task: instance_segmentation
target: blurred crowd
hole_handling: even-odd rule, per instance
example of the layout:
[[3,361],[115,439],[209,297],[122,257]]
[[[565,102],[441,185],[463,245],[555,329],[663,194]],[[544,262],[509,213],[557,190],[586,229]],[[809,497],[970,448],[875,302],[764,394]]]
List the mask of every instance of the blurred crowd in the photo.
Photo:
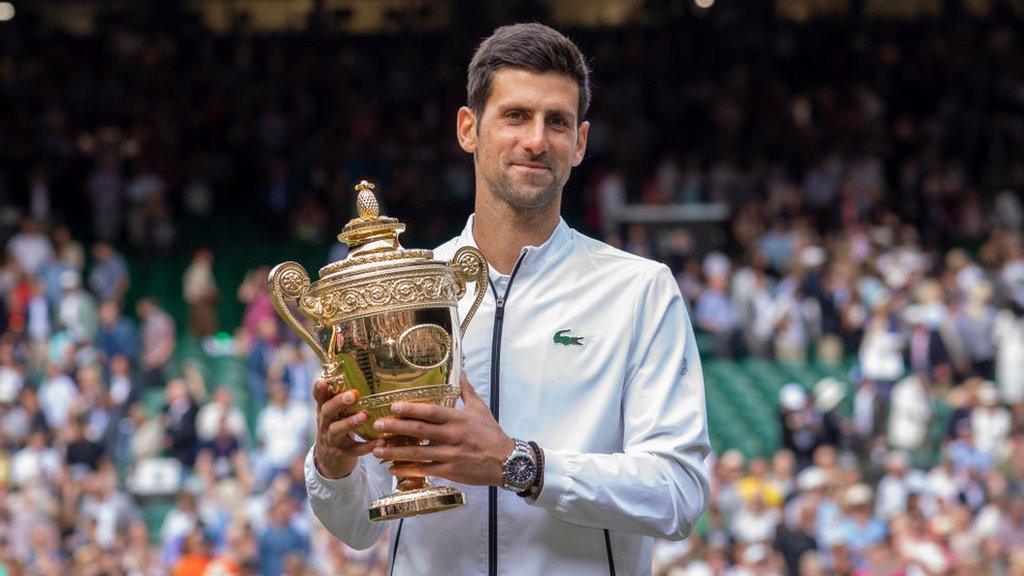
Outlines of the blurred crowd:
[[[308,390],[320,364],[310,350],[282,333],[265,288],[268,269],[254,269],[236,293],[246,305],[246,314],[228,353],[245,373],[236,387],[206,381],[199,363],[176,352],[182,337],[209,344],[218,322],[210,304],[216,297],[209,250],[198,250],[181,280],[181,296],[190,306],[183,331],[153,298],[140,298],[129,315],[123,297],[132,279],[124,257],[105,240],[94,242],[87,265],[83,246],[58,224],[47,230],[29,216],[5,243],[5,264],[0,273],[0,514],[0,574],[158,575],[242,575],[371,574],[384,562],[381,549],[357,554],[326,535],[307,511],[302,465],[315,422]],[[147,522],[147,509],[167,514],[155,523]],[[247,418],[246,408],[254,409],[254,419]]]
[[[846,381],[781,387],[778,408],[784,449],[760,456],[730,451],[715,456],[712,506],[690,539],[656,546],[655,573],[675,576],[1024,574],[1024,240],[1024,73],[1019,22],[998,20],[868,26],[833,22],[766,29],[723,8],[677,29],[581,31],[573,34],[593,61],[597,82],[587,158],[566,187],[565,214],[575,226],[631,252],[665,261],[674,270],[708,354],[727,359],[756,356],[794,365],[854,363]],[[356,553],[328,536],[307,511],[301,463],[313,432],[309,384],[320,369],[310,350],[278,322],[265,292],[266,262],[257,262],[238,286],[218,286],[204,237],[181,233],[185,222],[227,222],[323,247],[352,213],[352,182],[376,177],[387,213],[409,222],[416,247],[444,240],[472,209],[473,169],[453,138],[453,111],[465,101],[463,70],[477,39],[466,37],[216,37],[201,31],[145,32],[116,26],[109,35],[80,38],[26,28],[0,32],[0,242],[0,574],[257,575],[384,574],[385,545]],[[129,256],[156,258],[185,251],[193,256],[179,286],[188,317],[178,323],[154,297],[129,300]],[[620,225],[618,217],[625,205],[723,203],[730,213],[719,245],[690,229]],[[227,386],[181,352],[184,339],[207,343],[221,329],[234,330],[227,352],[245,369],[240,386]],[[246,308],[240,326],[222,326],[216,311],[227,293]],[[151,510],[169,510],[162,522],[147,522]]]

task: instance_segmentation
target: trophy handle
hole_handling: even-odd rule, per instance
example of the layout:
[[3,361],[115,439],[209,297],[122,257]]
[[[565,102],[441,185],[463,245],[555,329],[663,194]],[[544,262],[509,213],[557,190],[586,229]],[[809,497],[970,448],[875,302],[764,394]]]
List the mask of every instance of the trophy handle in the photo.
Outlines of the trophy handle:
[[474,282],[476,286],[476,292],[474,301],[466,316],[461,322],[460,331],[464,334],[472,318],[484,299],[488,282],[488,266],[484,255],[476,247],[464,246],[455,253],[450,263],[456,283],[456,297],[460,298],[465,294],[467,282]]
[[[321,362],[326,367],[333,363],[324,349],[314,337],[299,321],[291,312],[287,306],[286,300],[296,300],[302,312],[315,314],[320,309],[320,302],[308,294],[311,282],[308,274],[302,266],[295,262],[290,261],[279,264],[271,270],[268,280],[268,290],[271,296],[272,305],[280,317],[314,350]],[[325,368],[325,376],[332,376]]]

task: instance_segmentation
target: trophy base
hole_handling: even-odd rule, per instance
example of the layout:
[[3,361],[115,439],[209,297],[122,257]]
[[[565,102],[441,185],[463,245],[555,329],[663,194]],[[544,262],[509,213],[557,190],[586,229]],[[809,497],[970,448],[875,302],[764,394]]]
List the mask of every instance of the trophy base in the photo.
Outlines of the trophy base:
[[460,491],[444,486],[428,486],[428,487],[389,494],[377,499],[368,510],[369,521],[380,521],[391,520],[415,516],[452,509],[464,504],[466,498]]

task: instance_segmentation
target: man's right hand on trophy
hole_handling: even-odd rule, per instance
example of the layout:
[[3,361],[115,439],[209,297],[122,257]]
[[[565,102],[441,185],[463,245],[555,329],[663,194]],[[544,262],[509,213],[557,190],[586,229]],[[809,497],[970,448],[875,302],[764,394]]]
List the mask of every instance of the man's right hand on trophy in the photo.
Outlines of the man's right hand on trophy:
[[326,380],[319,378],[314,382],[313,395],[317,405],[317,428],[314,452],[314,464],[322,476],[329,479],[338,479],[349,475],[354,469],[360,456],[370,453],[381,441],[362,442],[355,439],[354,433],[369,417],[365,411],[346,417],[342,416],[359,399],[355,390],[348,390],[334,396],[330,395]]

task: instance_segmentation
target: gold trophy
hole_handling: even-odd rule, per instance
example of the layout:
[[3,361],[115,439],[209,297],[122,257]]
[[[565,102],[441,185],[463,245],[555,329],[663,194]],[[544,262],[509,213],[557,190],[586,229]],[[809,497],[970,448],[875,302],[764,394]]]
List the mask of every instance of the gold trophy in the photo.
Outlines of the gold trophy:
[[[353,389],[359,396],[348,415],[366,410],[370,417],[356,432],[370,441],[381,436],[372,428],[375,420],[392,416],[390,405],[396,402],[427,402],[452,408],[460,393],[461,337],[485,295],[489,272],[483,253],[469,246],[458,250],[450,262],[437,261],[430,250],[404,249],[397,239],[406,226],[395,219],[380,215],[372,184],[364,181],[356,186],[359,217],[351,220],[337,237],[351,248],[348,257],[320,268],[318,281],[312,282],[304,268],[296,262],[279,263],[269,274],[269,289],[276,312],[318,354],[331,395]],[[398,477],[398,490],[375,501],[368,511],[370,521],[389,520],[445,510],[464,504],[464,494],[448,486],[430,486],[425,478]],[[475,283],[475,300],[460,325],[457,304],[470,282]],[[312,333],[293,315],[286,302],[295,300],[298,310],[312,322]],[[410,445],[421,442],[420,438],[387,437],[391,445]]]

